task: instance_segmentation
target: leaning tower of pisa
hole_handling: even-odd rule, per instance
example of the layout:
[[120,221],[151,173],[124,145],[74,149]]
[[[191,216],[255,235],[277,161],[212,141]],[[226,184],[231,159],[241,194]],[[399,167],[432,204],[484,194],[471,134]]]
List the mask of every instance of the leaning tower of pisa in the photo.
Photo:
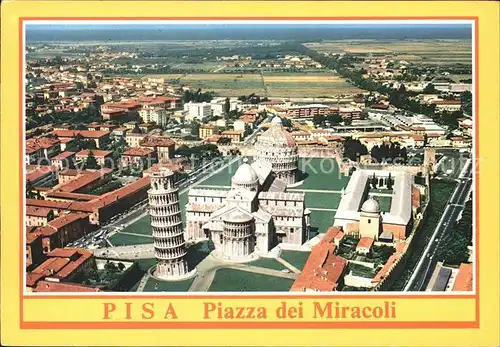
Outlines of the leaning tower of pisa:
[[149,209],[151,220],[152,235],[154,241],[155,255],[157,262],[155,276],[166,280],[170,279],[174,280],[183,278],[188,276],[189,271],[186,256],[187,252],[185,243],[180,210],[178,189],[174,184],[174,173],[167,169],[163,168],[151,174],[151,187],[148,192],[149,202]]

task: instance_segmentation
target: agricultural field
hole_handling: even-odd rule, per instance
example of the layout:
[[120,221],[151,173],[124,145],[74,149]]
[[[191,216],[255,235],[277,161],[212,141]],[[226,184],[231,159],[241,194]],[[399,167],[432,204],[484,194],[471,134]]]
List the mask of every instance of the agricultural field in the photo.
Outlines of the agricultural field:
[[201,88],[204,90],[214,91],[217,95],[224,96],[234,96],[247,95],[253,93],[261,95],[265,95],[264,85],[261,76],[258,74],[188,74],[181,79],[180,83],[191,86],[194,88]]
[[316,51],[324,53],[344,53],[359,54],[372,53],[378,56],[382,56],[386,54],[388,58],[392,59],[419,62],[425,64],[447,64],[451,63],[472,64],[472,44],[470,40],[386,40],[382,41],[378,40],[340,40],[338,41],[327,41],[311,43],[306,43],[305,46]]
[[[204,73],[184,74],[153,74],[144,76],[144,78],[153,77],[162,77],[172,81],[177,79],[179,84],[192,86],[194,89],[200,88],[204,90],[215,92],[219,96],[233,96],[247,95],[253,93],[270,97],[310,97],[331,96],[341,94],[347,94],[360,92],[361,90],[347,82],[342,78],[330,72],[320,73],[312,73],[303,72],[299,73],[279,73],[249,74]],[[199,66],[196,64],[186,64],[188,65]]]

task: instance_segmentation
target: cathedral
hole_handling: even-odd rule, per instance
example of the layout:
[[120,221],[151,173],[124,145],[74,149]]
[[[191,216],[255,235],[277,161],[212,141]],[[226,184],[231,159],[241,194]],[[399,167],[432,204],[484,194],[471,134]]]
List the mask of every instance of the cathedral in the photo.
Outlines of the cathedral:
[[185,236],[187,241],[194,241],[209,238],[215,247],[215,254],[226,260],[244,260],[266,253],[279,243],[303,244],[308,238],[310,223],[310,212],[305,206],[305,193],[287,192],[287,187],[296,183],[298,175],[298,162],[297,145],[291,136],[283,127],[278,116],[272,120],[271,126],[259,137],[255,146],[257,155],[251,164],[245,159],[232,178],[230,190],[205,189],[195,188],[190,189],[186,211],[186,229]]

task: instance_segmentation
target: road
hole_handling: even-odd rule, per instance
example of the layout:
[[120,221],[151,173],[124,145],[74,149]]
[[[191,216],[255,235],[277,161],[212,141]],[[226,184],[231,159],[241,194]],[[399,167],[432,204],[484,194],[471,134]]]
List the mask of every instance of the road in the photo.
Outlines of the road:
[[472,175],[473,166],[471,160],[468,160],[460,175],[457,186],[447,204],[441,218],[438,223],[428,245],[423,253],[421,258],[403,291],[420,291],[424,290],[432,272],[433,267],[437,261],[436,257],[438,249],[444,236],[451,231],[455,223],[464,209],[465,202],[469,199],[473,184]]

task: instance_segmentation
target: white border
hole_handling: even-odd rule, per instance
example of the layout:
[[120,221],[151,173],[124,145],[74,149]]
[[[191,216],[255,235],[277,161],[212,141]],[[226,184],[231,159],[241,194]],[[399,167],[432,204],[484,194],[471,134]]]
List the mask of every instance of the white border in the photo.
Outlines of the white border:
[[[26,49],[26,25],[96,25],[108,24],[123,25],[140,25],[149,24],[153,25],[206,24],[217,24],[221,25],[228,24],[294,24],[298,25],[311,24],[334,24],[349,25],[372,24],[404,24],[408,25],[419,24],[434,25],[439,24],[466,24],[471,25],[472,33],[472,100],[473,140],[475,136],[476,118],[475,111],[475,103],[476,99],[475,90],[476,83],[475,62],[475,20],[469,20],[224,20],[219,20],[29,20],[23,21],[23,34],[22,38],[23,52],[22,62],[23,66],[23,100],[25,101]],[[207,296],[233,296],[237,297],[244,296],[306,296],[329,297],[334,298],[365,295],[368,297],[393,295],[398,297],[425,296],[432,296],[441,295],[445,296],[470,295],[472,299],[476,293],[476,264],[478,257],[475,237],[477,224],[473,223],[473,246],[474,250],[473,275],[473,292],[445,292],[441,293],[431,292],[376,291],[362,292],[96,292],[89,293],[85,292],[77,293],[62,292],[38,293],[26,292],[26,257],[23,257],[24,275],[22,280],[23,286],[23,292],[25,296],[47,296],[90,296],[94,297],[119,296],[141,297],[146,296],[177,296],[181,297],[186,295]],[[473,178],[472,189],[476,200],[475,183],[476,171],[475,143],[473,142],[472,152],[473,168]],[[25,201],[23,207],[23,225],[25,225],[26,209]],[[22,132],[23,139],[25,139],[25,118],[24,116],[22,122],[23,127]],[[23,142],[23,153],[22,160],[25,161],[25,140]],[[26,233],[23,229],[23,236],[24,246],[26,242]],[[473,213],[473,221],[476,217],[476,209],[474,204]],[[25,116],[25,103],[23,101],[22,109]],[[22,172],[26,176],[25,164]],[[26,199],[24,193],[21,199]]]

